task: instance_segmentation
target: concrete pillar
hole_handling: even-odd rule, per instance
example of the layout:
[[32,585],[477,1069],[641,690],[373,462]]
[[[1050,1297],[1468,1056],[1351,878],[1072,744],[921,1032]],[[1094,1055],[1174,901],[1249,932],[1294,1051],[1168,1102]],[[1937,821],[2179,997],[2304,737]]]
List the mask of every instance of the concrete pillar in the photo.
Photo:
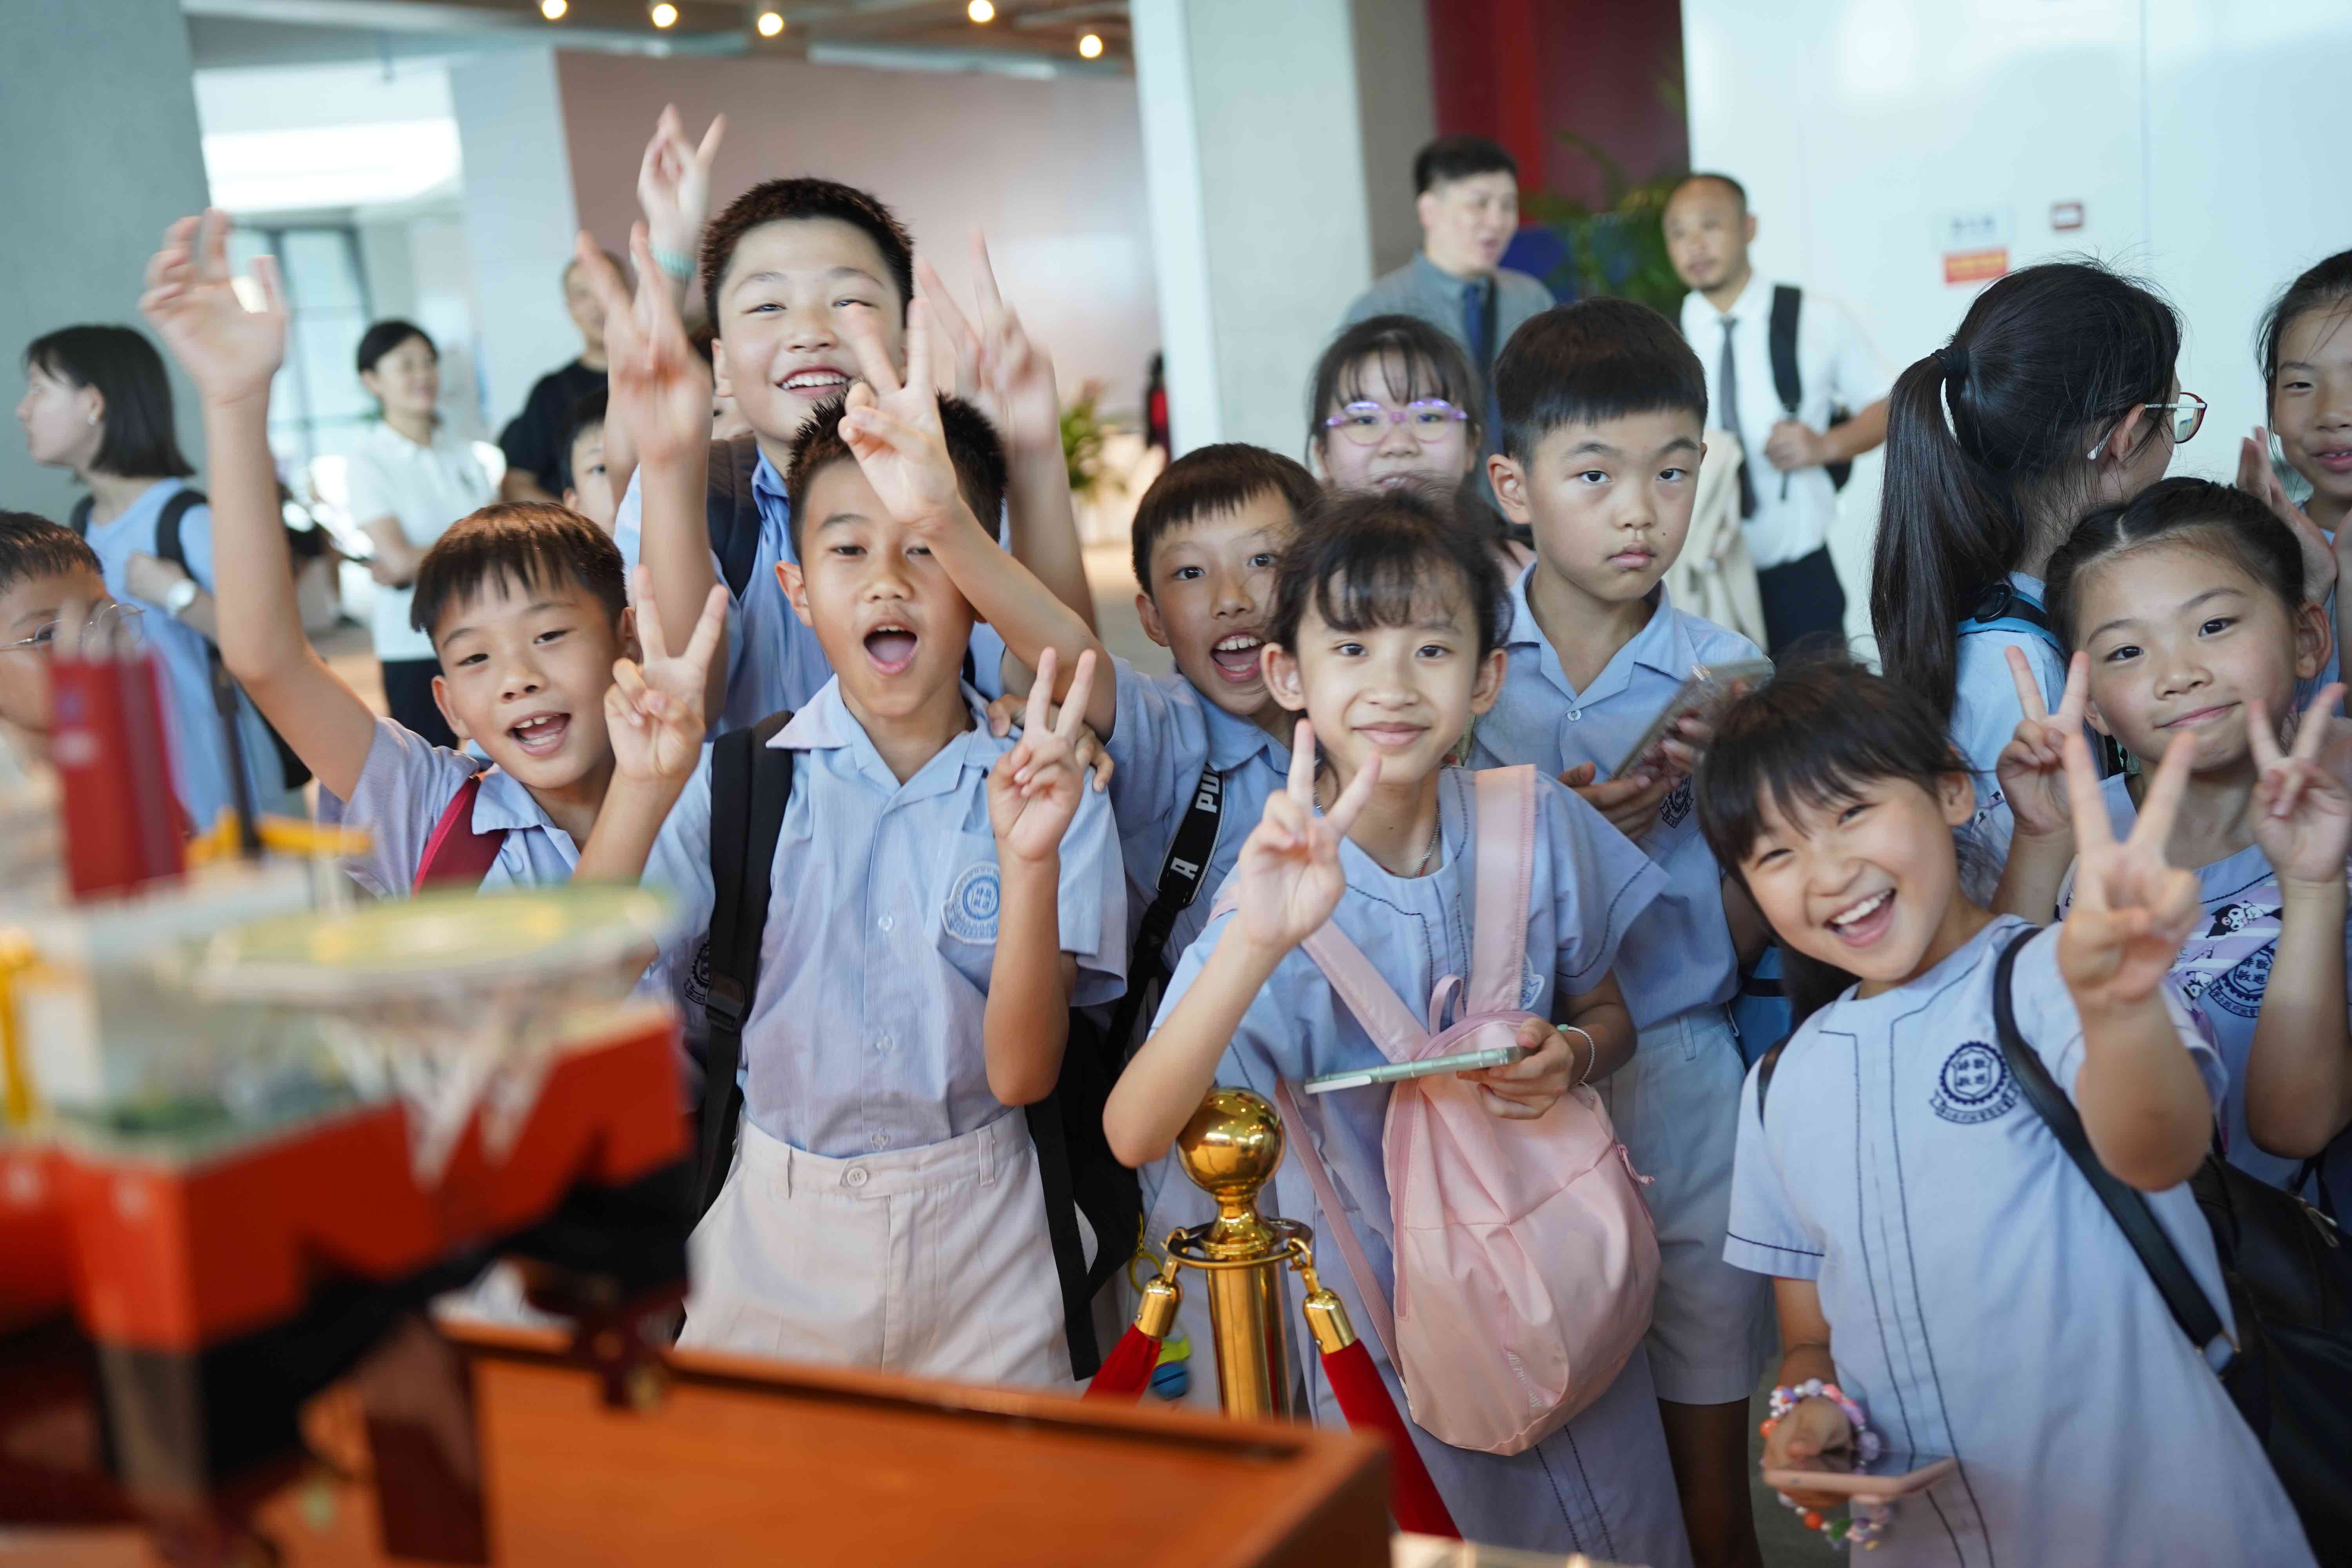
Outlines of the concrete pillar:
[[[10,405],[22,393],[16,369],[25,343],[44,331],[75,323],[140,324],[136,308],[145,266],[172,219],[202,210],[207,196],[185,22],[177,0],[110,0],[105,5],[24,5],[7,10],[5,87],[0,93],[0,209],[9,216],[0,230],[0,335]],[[37,468],[26,456],[20,429],[0,428],[0,506],[64,520],[76,493],[63,471]],[[182,447],[193,461],[202,461],[201,426],[192,387],[173,372]]]
[[1372,278],[1365,147],[1351,0],[1135,0],[1131,11],[1172,433],[1178,452],[1215,441],[1249,440],[1296,456],[1304,446],[1306,377],[1348,305]]

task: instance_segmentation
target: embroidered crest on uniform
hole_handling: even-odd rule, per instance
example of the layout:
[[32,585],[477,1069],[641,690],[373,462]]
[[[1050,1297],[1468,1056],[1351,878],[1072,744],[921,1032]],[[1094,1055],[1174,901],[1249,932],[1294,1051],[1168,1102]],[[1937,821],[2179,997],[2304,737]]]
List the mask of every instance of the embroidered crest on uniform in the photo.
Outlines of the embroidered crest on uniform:
[[2020,1087],[2000,1054],[1992,1046],[1980,1042],[1969,1042],[1957,1048],[1940,1068],[1930,1105],[1939,1116],[1957,1124],[1972,1125],[1995,1120],[2011,1110],[2019,1099]]
[[1533,1011],[1542,993],[1543,978],[1537,970],[1531,955],[1523,956],[1522,981],[1519,1006],[1522,1011]]
[[2210,984],[2202,993],[2202,999],[2245,1018],[2258,1017],[2276,950],[2273,942],[2252,953],[2222,976]]
[[690,1005],[700,1006],[706,1004],[709,996],[711,970],[710,945],[707,936],[696,948],[693,960],[683,984],[684,994]]
[[1658,820],[1667,828],[1678,827],[1690,815],[1694,805],[1693,784],[1690,775],[1683,774],[1662,800],[1658,812]]
[[970,942],[992,942],[997,935],[1001,891],[999,870],[995,864],[983,862],[967,867],[956,879],[948,895],[942,916],[946,931],[957,939]]

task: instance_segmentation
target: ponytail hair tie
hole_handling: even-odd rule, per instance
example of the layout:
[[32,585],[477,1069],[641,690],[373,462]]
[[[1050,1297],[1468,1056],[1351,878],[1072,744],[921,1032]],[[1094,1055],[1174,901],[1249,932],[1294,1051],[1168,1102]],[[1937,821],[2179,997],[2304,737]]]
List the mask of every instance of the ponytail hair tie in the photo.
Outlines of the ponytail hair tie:
[[1938,362],[1948,384],[1958,384],[1967,378],[1969,367],[1969,356],[1966,347],[1955,342],[1933,351],[1933,357]]

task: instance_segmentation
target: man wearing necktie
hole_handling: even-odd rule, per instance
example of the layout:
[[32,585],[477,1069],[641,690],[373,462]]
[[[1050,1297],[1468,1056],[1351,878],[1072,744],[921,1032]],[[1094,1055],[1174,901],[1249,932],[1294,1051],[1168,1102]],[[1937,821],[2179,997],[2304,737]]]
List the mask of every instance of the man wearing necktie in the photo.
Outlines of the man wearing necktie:
[[[1843,643],[1845,598],[1826,544],[1846,463],[1883,443],[1892,372],[1835,300],[1761,279],[1750,266],[1748,249],[1758,229],[1742,186],[1728,175],[1695,173],[1672,192],[1663,216],[1669,258],[1689,292],[1682,306],[1681,328],[1709,373],[1710,426],[1738,437],[1748,458],[1738,473],[1743,530],[1756,565],[1769,654],[1775,658],[1799,644]],[[1782,314],[1782,365],[1774,364],[1775,309]]]

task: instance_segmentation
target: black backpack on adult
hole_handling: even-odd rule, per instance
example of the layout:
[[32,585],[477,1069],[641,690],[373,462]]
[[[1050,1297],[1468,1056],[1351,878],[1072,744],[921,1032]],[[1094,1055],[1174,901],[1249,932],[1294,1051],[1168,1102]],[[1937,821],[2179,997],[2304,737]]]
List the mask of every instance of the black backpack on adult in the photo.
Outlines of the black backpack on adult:
[[[1769,351],[1776,393],[1789,419],[1796,419],[1804,395],[1798,354],[1798,329],[1803,290],[1794,285],[1775,285],[1769,323]],[[1824,465],[1834,489],[1842,490],[1850,479],[1853,466],[1851,460]],[[1851,417],[1850,410],[1832,405],[1828,424],[1834,426]]]
[[[241,689],[226,670],[216,644],[207,637],[205,644],[215,706],[224,725],[233,773],[233,795],[245,805],[249,818],[253,804],[246,797],[242,732],[236,718]],[[205,493],[184,487],[166,500],[157,519],[156,554],[191,575],[182,532],[185,515],[196,506],[209,504]],[[310,770],[267,719],[262,720],[277,754],[285,788],[291,790],[310,781]],[[68,522],[76,533],[86,538],[94,500],[85,496],[73,509]],[[209,829],[210,824],[195,824],[198,832]]]
[[[791,717],[776,713],[753,727],[722,734],[712,747],[710,852],[715,900],[709,931],[703,1096],[698,1119],[694,1218],[708,1211],[724,1183],[731,1161],[742,1102],[738,1079],[743,1027],[755,998],[774,855],[793,781],[793,753],[768,744]],[[1102,1362],[1091,1315],[1094,1297],[1128,1261],[1142,1221],[1139,1178],[1111,1154],[1102,1125],[1104,1107],[1121,1062],[1102,1031],[1074,1008],[1056,1089],[1045,1100],[1024,1108],[1028,1131],[1037,1155],[1075,1380],[1091,1378]],[[1082,1211],[1096,1235],[1097,1256],[1089,1268],[1076,1219]]]

